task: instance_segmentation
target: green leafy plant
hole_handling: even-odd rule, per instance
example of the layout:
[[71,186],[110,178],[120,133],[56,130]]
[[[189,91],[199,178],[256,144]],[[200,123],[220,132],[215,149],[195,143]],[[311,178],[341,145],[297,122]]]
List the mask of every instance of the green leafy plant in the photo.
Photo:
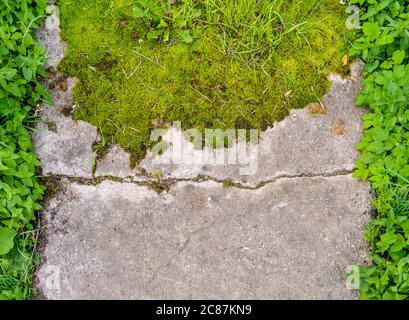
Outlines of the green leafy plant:
[[361,58],[365,63],[365,78],[363,88],[357,99],[357,105],[369,107],[370,112],[363,116],[364,134],[357,147],[362,154],[356,163],[355,177],[370,181],[377,194],[374,204],[377,210],[377,217],[368,227],[365,238],[372,246],[371,257],[374,263],[370,266],[358,266],[361,297],[365,299],[409,299],[409,293],[409,228],[409,200],[408,196],[409,170],[409,57],[409,2],[404,0],[349,0],[350,4],[359,5],[361,26],[350,52],[351,56]]
[[382,190],[379,194],[375,204],[379,215],[369,225],[366,232],[365,239],[372,245],[371,256],[373,262],[372,266],[359,266],[359,279],[361,295],[362,299],[394,299],[401,300],[409,298],[409,187],[404,185]]
[[44,15],[47,1],[43,0],[17,0],[13,1],[1,1],[0,6],[0,155],[0,299],[25,299],[31,296],[31,272],[34,267],[32,249],[34,241],[32,237],[34,228],[32,223],[35,219],[35,211],[42,207],[37,202],[43,197],[43,187],[37,182],[36,171],[40,164],[34,153],[29,132],[29,125],[31,108],[35,106],[42,100],[47,99],[47,93],[37,79],[37,75],[46,75],[41,66],[45,63],[44,50],[35,39],[33,30],[39,27],[39,23]]
[[357,104],[370,107],[372,112],[363,118],[365,132],[362,140],[358,147],[363,154],[357,163],[357,169],[355,176],[370,180],[374,188],[384,187],[393,182],[398,182],[399,176],[392,174],[396,172],[405,178],[409,178],[409,167],[408,130],[409,112],[407,108],[409,101],[409,68],[407,64],[409,57],[406,53],[409,48],[409,17],[407,1],[399,1],[385,0],[380,3],[376,1],[349,1],[361,4],[361,20],[363,24],[362,29],[351,50],[351,55],[362,58],[366,64],[365,69],[367,78],[364,82],[364,87],[358,98]]

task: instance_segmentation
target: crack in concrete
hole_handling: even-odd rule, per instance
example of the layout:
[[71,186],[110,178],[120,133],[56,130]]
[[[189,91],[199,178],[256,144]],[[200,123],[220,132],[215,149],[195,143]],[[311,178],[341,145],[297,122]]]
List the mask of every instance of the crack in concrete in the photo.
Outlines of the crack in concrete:
[[[211,181],[221,184],[227,187],[231,187],[239,189],[250,190],[257,190],[269,184],[275,183],[281,180],[288,179],[315,178],[320,178],[318,177],[326,178],[351,175],[355,170],[349,170],[343,169],[331,172],[304,174],[305,173],[295,175],[287,174],[279,175],[273,178],[259,183],[255,186],[251,186],[247,185],[227,179],[222,180],[209,176],[200,175],[194,178],[169,178],[165,179],[157,178],[147,175],[140,175],[126,178],[111,176],[104,176],[91,178],[81,177],[76,177],[61,175],[52,175],[59,180],[63,179],[72,182],[84,185],[97,185],[105,181],[109,181],[134,184],[141,186],[145,186],[158,192],[167,191],[172,187],[181,182],[190,182],[201,183]],[[144,180],[139,181],[133,180],[136,176]]]

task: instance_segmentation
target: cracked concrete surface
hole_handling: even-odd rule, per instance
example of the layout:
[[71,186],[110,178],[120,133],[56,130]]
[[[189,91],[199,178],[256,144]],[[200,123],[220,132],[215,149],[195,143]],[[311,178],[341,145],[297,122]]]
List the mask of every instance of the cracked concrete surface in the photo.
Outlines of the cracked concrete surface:
[[253,191],[225,187],[214,182],[180,182],[168,192],[159,194],[147,188],[128,183],[105,181],[96,186],[65,182],[63,190],[49,202],[46,208],[47,232],[46,261],[36,276],[45,280],[53,266],[58,266],[61,278],[60,289],[48,288],[40,280],[40,287],[47,298],[79,299],[97,298],[102,299],[284,299],[347,299],[356,297],[356,292],[346,289],[344,275],[347,265],[365,256],[365,247],[361,240],[362,227],[368,220],[370,208],[367,200],[370,190],[349,176],[343,177],[285,179]]
[[[130,156],[118,146],[112,146],[104,158],[96,161],[91,145],[100,139],[96,128],[85,122],[73,120],[70,113],[73,108],[72,91],[75,81],[58,73],[55,69],[64,54],[65,47],[59,36],[58,10],[54,6],[54,14],[47,19],[46,28],[37,34],[49,58],[49,84],[54,100],[54,106],[41,105],[38,116],[47,122],[38,124],[33,139],[45,173],[60,176],[60,187],[57,193],[46,201],[42,215],[45,228],[41,265],[36,274],[36,288],[45,299],[354,299],[358,297],[356,291],[348,289],[345,283],[345,272],[348,264],[365,261],[367,249],[362,239],[364,227],[370,218],[370,186],[351,177],[357,153],[354,147],[361,135],[360,118],[364,111],[355,107],[355,97],[360,88],[362,63],[352,65],[351,75],[344,79],[337,75],[330,75],[331,89],[321,102],[325,112],[314,113],[312,108],[293,110],[287,118],[262,133],[258,153],[258,169],[255,175],[245,176],[239,174],[240,165],[163,165],[160,161],[171,155],[172,149],[155,158],[149,151],[146,157],[136,168],[129,168]],[[168,135],[179,135],[183,142],[179,147],[187,160],[197,158],[197,152],[176,128],[171,128]],[[165,184],[168,190],[159,194],[149,187],[152,183]],[[223,184],[226,180],[232,181],[230,188]]]

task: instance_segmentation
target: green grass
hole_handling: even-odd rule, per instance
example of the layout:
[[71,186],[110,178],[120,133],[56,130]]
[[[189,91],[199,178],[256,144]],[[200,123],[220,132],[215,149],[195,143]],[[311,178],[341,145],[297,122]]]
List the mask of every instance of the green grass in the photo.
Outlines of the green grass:
[[290,108],[300,108],[318,99],[329,88],[325,76],[331,71],[340,70],[342,57],[347,53],[344,8],[337,0],[270,1],[264,0],[223,1],[219,0],[194,1],[186,0],[171,6],[168,1],[126,0],[105,1],[99,0],[60,0],[63,38],[68,44],[67,56],[59,67],[65,73],[79,78],[79,82],[74,91],[74,100],[79,107],[74,110],[75,118],[87,121],[99,128],[105,144],[100,149],[110,143],[118,143],[131,153],[135,161],[142,158],[150,145],[149,136],[152,129],[166,126],[173,121],[181,121],[183,128],[255,128],[263,130],[287,115]]
[[[39,257],[38,253],[34,251],[35,246],[37,242],[37,230],[19,230],[21,231],[14,240],[15,244],[14,248],[4,257],[0,257],[0,300],[6,299],[21,300],[27,300],[33,298],[32,280],[32,276],[39,262]],[[32,229],[32,227],[28,225],[28,229]]]

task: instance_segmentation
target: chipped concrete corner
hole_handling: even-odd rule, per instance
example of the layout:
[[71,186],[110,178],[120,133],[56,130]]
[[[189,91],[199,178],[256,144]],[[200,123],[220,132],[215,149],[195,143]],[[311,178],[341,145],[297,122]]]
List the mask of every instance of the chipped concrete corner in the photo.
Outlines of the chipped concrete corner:
[[[255,175],[243,176],[236,165],[163,165],[151,153],[134,169],[129,168],[130,156],[118,146],[112,146],[104,158],[97,160],[95,174],[93,168],[95,159],[92,146],[99,138],[96,128],[82,121],[74,121],[69,112],[73,108],[72,91],[75,81],[58,73],[55,68],[64,55],[65,46],[59,37],[58,8],[54,6],[45,29],[38,34],[49,58],[50,86],[55,106],[42,105],[38,114],[45,123],[39,123],[33,137],[36,149],[43,166],[43,173],[60,176],[61,189],[47,200],[42,215],[45,228],[42,261],[36,274],[36,288],[44,299],[357,299],[359,294],[346,286],[345,275],[348,264],[366,261],[367,247],[362,239],[364,228],[370,218],[371,206],[371,192],[369,184],[354,180],[351,175],[358,154],[354,146],[360,140],[362,110],[355,107],[355,97],[360,88],[362,63],[352,65],[350,77],[344,79],[337,75],[330,75],[331,89],[318,106],[310,106],[302,110],[292,110],[288,117],[262,133],[259,148],[259,168]],[[166,192],[158,193],[148,187],[158,172],[163,181],[172,182]],[[186,157],[195,157],[195,148],[189,148]],[[81,183],[95,178],[99,183]],[[228,187],[222,182],[227,180],[232,182]]]

